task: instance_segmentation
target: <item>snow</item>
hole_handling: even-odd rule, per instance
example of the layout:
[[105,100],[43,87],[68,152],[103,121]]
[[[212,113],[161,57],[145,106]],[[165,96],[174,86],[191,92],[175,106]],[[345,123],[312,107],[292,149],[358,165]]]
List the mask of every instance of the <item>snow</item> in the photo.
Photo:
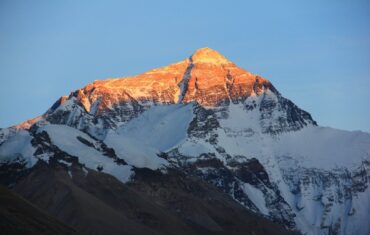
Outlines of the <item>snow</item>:
[[214,147],[209,143],[203,140],[196,140],[196,141],[189,140],[180,145],[179,148],[179,153],[185,156],[192,156],[197,157],[203,153],[209,153],[214,152]]
[[[218,138],[217,146],[224,148],[227,153],[234,157],[240,155],[250,158],[254,157],[258,159],[265,168],[271,181],[278,185],[280,193],[296,214],[295,220],[298,229],[308,234],[327,234],[327,228],[321,230],[321,225],[328,226],[336,224],[340,220],[341,227],[340,234],[369,234],[370,227],[367,220],[370,214],[369,187],[365,192],[354,195],[351,201],[337,202],[328,201],[329,197],[337,195],[338,191],[343,191],[344,185],[348,183],[346,179],[342,179],[340,175],[334,172],[350,172],[358,168],[364,160],[370,160],[370,134],[358,131],[343,131],[327,127],[307,126],[298,131],[285,132],[274,136],[262,133],[259,109],[247,110],[240,104],[229,104],[228,109],[228,118],[219,118],[220,126],[216,131]],[[311,169],[335,178],[339,183],[332,183],[330,187],[324,185],[312,176],[308,176],[311,181],[306,189],[302,186],[302,194],[293,194],[289,185],[284,179],[286,172],[294,171],[298,180],[303,175],[302,169]],[[216,147],[200,139],[193,138],[188,140],[179,147],[179,152],[186,156],[195,158],[204,153],[215,153],[220,160],[225,160],[217,154]],[[249,184],[244,184],[244,191],[261,212],[263,214],[268,214],[269,210],[266,206],[263,193]],[[276,109],[272,114],[271,118],[276,119],[281,113]],[[259,102],[260,96],[251,96],[247,100]],[[356,211],[354,215],[348,216],[350,210]]]
[[[248,159],[256,156],[261,155],[261,141],[263,137],[260,133],[259,122],[259,111],[255,109],[255,110],[247,112],[242,104],[230,104],[228,108],[229,117],[225,119],[220,118],[219,120],[221,128],[216,129],[216,133],[218,137],[218,145],[224,148],[227,153],[233,156],[240,155],[246,156]],[[202,139],[192,138],[194,139],[187,139],[179,148],[179,152],[184,155],[196,157],[203,153],[214,153],[221,158],[222,158],[215,149],[215,147]]]
[[25,160],[27,164],[26,167],[31,167],[36,163],[38,159],[33,156],[33,155],[35,151],[34,147],[31,145],[31,141],[32,137],[30,135],[28,131],[23,130],[19,130],[12,136],[8,137],[7,141],[6,141],[0,145],[0,162],[10,162],[14,160],[18,157],[21,156],[21,158]]
[[[275,165],[276,159],[280,161],[282,157],[297,160],[299,165],[303,167],[310,168],[327,169],[327,170],[345,167],[350,168],[358,167],[364,159],[369,159],[370,153],[370,134],[358,131],[350,132],[326,127],[308,126],[298,131],[285,132],[277,136],[272,136],[267,134],[263,134],[260,127],[260,114],[258,108],[248,112],[241,104],[230,104],[228,108],[229,117],[225,119],[219,119],[221,128],[217,128],[218,140],[218,145],[224,148],[229,155],[242,155],[248,158],[255,157],[265,164]],[[213,146],[201,140],[188,140],[179,147],[179,151],[185,155],[198,156],[202,153],[216,152]],[[258,97],[251,97],[248,99],[258,99]]]
[[118,156],[123,159],[129,164],[136,167],[141,168],[148,168],[154,170],[162,167],[167,165],[167,161],[157,156],[158,150],[145,145],[139,141],[134,139],[130,139],[129,136],[125,136],[119,135],[114,132],[109,132],[104,142],[111,147],[113,147],[117,155]]
[[9,135],[11,135],[12,131],[13,133],[15,129],[10,128],[6,128],[2,129],[0,127],[0,145],[5,141],[6,141]]
[[71,165],[73,164],[64,160],[60,159],[59,161],[58,159],[58,162],[66,165],[69,167],[73,166]]
[[[45,130],[49,135],[53,144],[69,154],[78,157],[80,162],[90,169],[96,170],[98,166],[103,166],[103,171],[114,176],[123,182],[127,182],[133,174],[133,167],[144,167],[152,169],[162,169],[169,164],[165,159],[158,157],[159,153],[169,151],[177,147],[180,154],[189,157],[187,161],[196,161],[202,153],[214,153],[216,157],[225,162],[224,155],[216,151],[216,147],[221,147],[233,157],[244,156],[249,159],[257,158],[265,168],[271,181],[277,185],[281,194],[296,215],[295,220],[297,227],[308,234],[320,234],[324,231],[321,226],[329,226],[341,219],[341,234],[370,234],[370,227],[367,220],[370,214],[370,188],[366,188],[365,192],[353,194],[353,198],[342,203],[333,202],[331,207],[324,207],[332,202],[327,199],[336,193],[346,183],[334,172],[337,170],[350,171],[357,168],[363,160],[369,160],[370,152],[370,134],[358,131],[351,132],[338,130],[326,127],[308,126],[298,131],[287,132],[272,136],[268,134],[263,134],[261,126],[274,124],[279,117],[286,117],[285,113],[276,108],[267,119],[261,121],[261,113],[258,106],[262,98],[275,100],[279,97],[267,89],[263,96],[252,95],[245,102],[249,104],[256,103],[257,107],[252,110],[247,110],[244,104],[231,104],[227,106],[228,118],[219,117],[220,128],[216,129],[217,139],[217,144],[213,145],[203,139],[194,137],[187,137],[187,131],[190,123],[193,119],[193,104],[154,105],[139,116],[127,122],[118,123],[119,127],[115,130],[110,130],[106,135],[99,135],[108,146],[114,148],[117,156],[125,160],[129,165],[117,165],[114,160],[104,155],[96,149],[79,142],[77,135],[98,146],[98,142],[79,130],[63,125],[46,125],[38,131]],[[15,160],[17,156],[22,156],[26,161],[28,167],[32,167],[38,159],[49,160],[47,154],[35,158],[33,154],[35,150],[30,143],[32,136],[26,131],[22,130],[10,136],[6,131],[1,130],[6,141],[0,146],[0,162]],[[284,174],[293,171],[296,175],[296,184],[302,178],[302,169],[315,169],[315,172],[327,172],[340,182],[336,185],[325,186],[320,182],[316,182],[313,175],[308,177],[310,182],[301,188],[301,192],[293,194]],[[269,215],[270,209],[266,205],[264,193],[259,189],[249,184],[243,183],[243,190],[263,215]],[[76,106],[76,99],[72,97],[58,107],[57,111],[73,110],[67,123],[80,117],[83,108]],[[105,127],[99,118],[97,125],[89,127],[90,133],[98,133]],[[132,89],[136,96],[141,95],[147,95],[145,91]],[[95,114],[98,102],[97,100],[89,111]],[[186,88],[184,84],[180,83],[180,93]],[[354,211],[353,215],[348,215],[348,211]],[[201,168],[205,173],[208,168]],[[217,115],[221,114],[215,109]],[[181,93],[178,99],[182,99]],[[86,175],[87,170],[83,168]]]
[[187,137],[187,129],[193,117],[193,104],[184,105],[180,105],[162,106],[156,106],[143,113],[140,117],[133,120],[126,125],[120,128],[117,132],[121,135],[127,135],[135,139],[143,139],[144,143],[161,151],[166,151],[182,142]]
[[[343,235],[350,234],[369,234],[370,230],[370,227],[367,220],[370,213],[370,201],[369,188],[364,192],[354,194],[353,198],[347,199],[344,202],[340,203],[335,200],[331,202],[328,201],[328,196],[335,195],[335,190],[340,190],[337,185],[333,185],[329,188],[324,188],[319,185],[312,184],[309,188],[305,188],[301,196],[300,195],[304,208],[298,211],[294,206],[291,201],[287,202],[295,209],[296,217],[297,227],[308,234],[324,234],[325,229],[319,229],[323,226],[331,226],[339,222],[341,227],[339,234]],[[354,215],[348,215],[349,211],[354,211]],[[319,194],[323,195],[321,199],[316,198]]]
[[169,163],[167,161],[157,156],[158,153],[167,151],[183,143],[186,138],[188,125],[193,118],[193,104],[176,104],[178,105],[154,106],[140,115],[138,118],[133,119],[119,128],[116,132],[112,131],[109,132],[104,142],[115,149],[117,155],[125,160],[129,164],[138,167],[146,167],[152,169],[158,169]]
[[[310,181],[308,186],[301,187],[302,193],[297,195],[291,194],[288,189],[282,187],[282,183],[278,185],[284,197],[295,211],[297,227],[308,234],[321,234],[325,230],[320,230],[322,225],[328,226],[340,223],[340,234],[368,234],[370,229],[367,219],[370,214],[369,199],[370,197],[368,188],[365,192],[355,193],[351,198],[339,203],[337,198],[338,192],[344,193],[346,187],[352,184],[343,176],[354,170],[358,169],[362,161],[369,158],[370,134],[357,131],[352,132],[337,130],[332,128],[322,127],[307,127],[299,131],[282,134],[274,143],[273,147],[276,159],[278,159],[278,167],[286,171],[298,170],[294,175],[298,178],[302,177],[302,169],[316,169],[314,171],[324,175],[309,175]],[[325,181],[325,177],[335,177],[335,181],[328,186],[328,181]],[[354,215],[349,216],[348,212],[352,210],[356,211]],[[298,203],[303,210],[298,210],[295,206]],[[328,201],[329,197],[334,199],[334,201]]]
[[251,185],[247,183],[246,183],[244,184],[243,185],[243,190],[248,196],[248,197],[259,210],[262,214],[267,215],[269,215],[269,210],[266,206],[265,198],[263,192]]
[[348,218],[348,222],[349,226],[346,227],[343,234],[370,234],[370,225],[369,221],[370,211],[370,187],[366,187],[368,188],[363,193],[359,193],[359,194],[355,196],[354,200],[352,200],[352,206],[355,210],[355,211],[354,215]]
[[87,176],[88,174],[88,170],[84,167],[82,167],[83,173],[84,171],[84,176]]
[[370,155],[370,134],[358,131],[351,132],[325,127],[308,126],[299,131],[286,133],[280,136],[273,146],[275,155],[280,156],[291,156],[300,160],[300,165],[304,167],[310,168],[331,169],[344,167],[349,168],[356,168],[364,159],[368,159]]
[[178,98],[176,103],[182,103],[184,97],[186,92],[187,92],[188,84],[189,80],[191,76],[191,71],[193,67],[193,64],[190,64],[185,73],[181,81],[180,82],[179,87],[179,91]]
[[230,64],[231,62],[218,52],[210,48],[204,47],[206,48],[201,48],[194,52],[194,53],[191,57],[194,63],[201,63],[212,64],[220,66],[227,64]]
[[73,178],[72,173],[69,169],[67,172],[71,179]]
[[[339,234],[343,235],[348,234],[368,234],[370,227],[366,219],[370,214],[369,199],[370,197],[368,188],[365,192],[351,192],[352,196],[340,199],[340,194],[346,194],[346,189],[351,186],[352,182],[347,177],[354,173],[350,173],[351,169],[343,168],[336,169],[316,168],[313,171],[305,172],[307,168],[301,168],[302,160],[289,157],[278,159],[278,169],[283,170],[284,174],[289,177],[293,177],[293,183],[280,181],[279,188],[282,195],[297,215],[295,219],[298,228],[308,234],[327,234],[327,228],[319,229],[323,226],[331,226],[339,222],[341,227]],[[296,194],[291,193],[289,186],[293,184],[299,185],[300,189],[300,193]],[[348,216],[349,211],[355,211],[354,215]],[[276,176],[272,177],[276,181]],[[299,205],[299,210],[295,205]],[[358,171],[358,168],[352,170]]]
[[52,143],[62,150],[71,155],[79,158],[79,162],[86,165],[86,167],[96,170],[98,166],[103,166],[103,172],[110,174],[114,176],[118,179],[124,183],[128,181],[133,173],[132,166],[126,165],[117,165],[113,159],[103,155],[103,154],[92,147],[85,145],[76,138],[79,136],[83,138],[96,145],[96,141],[88,136],[88,135],[76,129],[63,125],[46,125],[38,130],[39,132],[43,131],[47,132],[50,138]]
[[54,112],[61,111],[69,111],[73,110],[76,106],[77,99],[74,97],[72,97],[68,99],[59,106],[58,107]]
[[[222,127],[217,130],[218,138],[219,145],[223,147],[228,154],[233,155],[241,155],[245,156],[249,158],[267,155],[263,152],[269,149],[263,146],[269,146],[269,144],[265,142],[271,140],[267,138],[261,134],[261,130],[259,122],[260,114],[258,109],[254,109],[251,111],[246,110],[243,105],[239,104],[231,104],[228,111],[230,116],[226,119],[220,119],[220,126]],[[256,96],[254,99],[258,99]]]

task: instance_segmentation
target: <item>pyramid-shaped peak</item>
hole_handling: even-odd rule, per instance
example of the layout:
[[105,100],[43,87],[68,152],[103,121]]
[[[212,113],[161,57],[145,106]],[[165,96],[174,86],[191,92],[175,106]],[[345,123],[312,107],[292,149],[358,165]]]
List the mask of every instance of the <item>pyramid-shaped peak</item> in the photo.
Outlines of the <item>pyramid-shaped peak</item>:
[[201,48],[195,51],[193,55],[190,58],[194,64],[199,63],[214,64],[218,65],[227,64],[233,63],[232,62],[225,58],[223,55],[216,51],[210,48],[206,47],[205,48]]

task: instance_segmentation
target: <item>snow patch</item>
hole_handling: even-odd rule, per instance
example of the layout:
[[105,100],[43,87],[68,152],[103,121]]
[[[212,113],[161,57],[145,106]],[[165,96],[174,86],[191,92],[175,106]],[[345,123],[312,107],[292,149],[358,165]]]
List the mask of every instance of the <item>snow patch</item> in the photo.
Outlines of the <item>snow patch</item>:
[[38,130],[39,132],[43,131],[47,132],[51,140],[51,142],[63,151],[71,155],[79,158],[79,162],[86,165],[86,167],[96,170],[99,165],[103,167],[102,171],[106,173],[111,174],[124,183],[128,181],[133,173],[132,166],[126,165],[119,165],[113,161],[115,160],[106,156],[101,153],[95,149],[82,143],[82,142],[77,139],[77,137],[81,137],[87,140],[92,143],[95,143],[96,141],[88,136],[88,135],[76,129],[63,125],[46,125]]
[[20,130],[12,136],[9,137],[4,143],[0,145],[0,162],[11,162],[19,157],[27,162],[27,167],[29,168],[33,166],[38,160],[37,158],[33,156],[35,150],[33,146],[31,144],[32,137],[30,135],[28,131],[22,130]]
[[165,152],[179,145],[186,139],[188,126],[193,118],[193,105],[189,104],[185,105],[181,104],[175,105],[155,106],[146,111],[140,116],[132,120],[119,128],[116,132],[110,131],[104,141],[108,145],[114,148],[117,155],[124,159],[129,164],[138,167],[146,167],[152,169],[157,169],[169,164],[166,160],[158,157],[157,154],[161,152]]
[[253,203],[259,210],[261,213],[265,215],[269,215],[269,210],[266,206],[264,195],[260,190],[247,183],[243,184],[243,190],[244,192]]
[[73,164],[64,160],[60,159],[59,161],[58,159],[58,162],[66,165],[69,167],[73,166],[71,165]]
[[160,106],[156,106],[146,111],[139,117],[135,119],[118,129],[118,134],[123,136],[125,135],[137,140],[139,140],[144,144],[152,147],[161,151],[166,151],[181,143],[186,137],[189,124],[193,118],[193,104],[184,105],[180,105]]

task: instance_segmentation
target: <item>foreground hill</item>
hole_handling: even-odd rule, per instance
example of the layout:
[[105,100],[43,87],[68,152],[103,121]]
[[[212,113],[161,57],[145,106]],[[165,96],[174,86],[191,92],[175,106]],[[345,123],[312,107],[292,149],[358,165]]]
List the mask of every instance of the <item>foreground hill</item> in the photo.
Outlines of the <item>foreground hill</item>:
[[76,230],[73,229],[62,223],[53,217],[47,214],[41,210],[19,196],[13,192],[7,189],[0,185],[0,229],[2,234],[61,234],[69,235],[77,234]]

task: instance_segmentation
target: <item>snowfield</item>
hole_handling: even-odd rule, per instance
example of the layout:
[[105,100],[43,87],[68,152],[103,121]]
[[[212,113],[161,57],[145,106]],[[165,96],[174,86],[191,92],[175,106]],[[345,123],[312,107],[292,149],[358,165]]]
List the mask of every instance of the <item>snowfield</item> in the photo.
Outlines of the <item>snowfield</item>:
[[86,134],[76,129],[63,125],[47,125],[37,130],[40,132],[44,131],[47,132],[51,140],[51,142],[63,151],[71,155],[79,158],[79,162],[83,164],[88,168],[96,170],[98,167],[102,167],[102,171],[106,173],[110,174],[114,176],[118,179],[123,182],[127,182],[130,178],[133,173],[132,166],[126,165],[119,165],[115,163],[113,159],[106,156],[101,153],[94,148],[87,145],[78,140],[77,137],[81,137],[86,140],[96,145],[96,141],[90,137]]
[[359,166],[363,160],[367,159],[370,155],[370,134],[359,131],[344,131],[326,127],[322,127],[310,126],[299,131],[286,133],[278,137],[278,140],[274,142],[274,151],[276,156],[282,156],[293,157],[300,160],[300,165],[309,168],[332,169],[345,167],[352,169]]
[[182,143],[185,139],[187,135],[187,129],[193,117],[193,105],[191,104],[186,105],[180,104],[179,105],[155,106],[145,112],[139,117],[134,119],[122,126],[116,131],[110,131],[104,141],[109,146],[113,147],[118,155],[122,158],[129,164],[138,167],[146,167],[152,169],[157,169],[162,167],[168,165],[167,161],[157,156],[160,152],[165,152]]

